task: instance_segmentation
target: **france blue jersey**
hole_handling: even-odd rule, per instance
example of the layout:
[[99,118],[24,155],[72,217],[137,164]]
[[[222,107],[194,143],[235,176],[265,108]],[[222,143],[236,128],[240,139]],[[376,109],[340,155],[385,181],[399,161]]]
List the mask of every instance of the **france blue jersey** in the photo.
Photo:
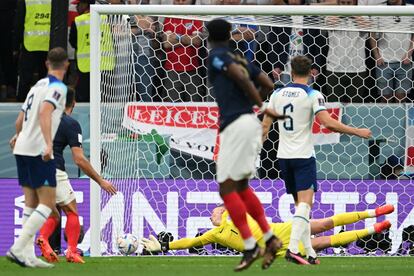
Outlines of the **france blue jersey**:
[[69,116],[63,113],[63,115],[58,129],[53,143],[53,147],[54,155],[56,162],[56,168],[60,170],[65,171],[65,161],[63,157],[63,152],[66,146],[75,147],[82,147],[82,131],[80,125],[76,120]]
[[220,116],[219,119],[220,132],[228,125],[239,117],[240,115],[248,113],[253,113],[253,104],[248,97],[235,81],[231,79],[225,74],[229,65],[233,63],[246,64],[245,67],[252,81],[261,73],[260,69],[251,63],[248,63],[243,57],[234,55],[227,47],[212,48],[209,54],[208,63],[208,76],[213,88],[214,93],[219,109]]

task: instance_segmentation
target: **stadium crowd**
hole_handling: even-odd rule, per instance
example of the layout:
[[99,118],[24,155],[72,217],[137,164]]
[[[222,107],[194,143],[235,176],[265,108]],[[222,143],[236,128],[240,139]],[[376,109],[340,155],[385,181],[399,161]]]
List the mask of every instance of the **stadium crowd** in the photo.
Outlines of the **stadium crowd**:
[[[247,60],[256,62],[274,81],[276,86],[282,86],[290,81],[290,59],[296,55],[305,54],[313,60],[312,78],[308,82],[322,91],[329,101],[354,102],[404,102],[412,100],[413,77],[412,72],[412,59],[414,44],[414,36],[410,34],[400,34],[384,33],[380,35],[363,32],[259,26],[252,23],[253,17],[237,17],[238,24],[233,24],[232,47],[245,56]],[[46,73],[44,63],[49,46],[58,44],[68,49],[72,65],[65,82],[77,89],[77,102],[89,102],[89,5],[94,4],[95,0],[72,0],[66,1],[44,0],[40,1],[24,0],[1,0],[0,5],[0,26],[2,33],[0,56],[0,101],[23,101],[31,86]],[[207,47],[204,22],[197,20],[155,17],[135,15],[130,17],[136,99],[144,101],[168,101],[172,102],[195,101],[213,101],[214,93],[208,88],[206,66]],[[414,4],[414,0],[247,0],[127,0],[96,0],[98,4],[170,4],[205,5],[209,4],[226,5],[381,5],[403,5]],[[68,39],[62,42],[62,33],[66,35],[66,30],[53,34],[52,30],[58,29],[53,14],[57,9],[57,2],[69,3],[63,9],[67,14]],[[315,18],[292,16],[283,20],[299,26]],[[364,25],[364,17],[347,18],[355,25]],[[345,18],[329,17],[325,21],[330,25],[334,25]],[[112,71],[116,61],[107,59],[105,70]],[[113,47],[110,36],[102,37],[108,41],[107,52]],[[394,24],[410,24],[396,16]]]

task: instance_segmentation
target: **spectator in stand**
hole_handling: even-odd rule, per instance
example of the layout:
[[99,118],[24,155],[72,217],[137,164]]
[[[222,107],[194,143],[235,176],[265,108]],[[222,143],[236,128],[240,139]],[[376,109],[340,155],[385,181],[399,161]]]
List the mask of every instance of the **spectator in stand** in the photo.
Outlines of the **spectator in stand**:
[[[19,65],[18,74],[19,76],[17,92],[17,100],[21,102],[25,100],[28,93],[31,87],[37,80],[45,76],[47,71],[45,64],[48,51],[49,50],[52,0],[44,0],[40,1],[34,0],[18,0],[17,5],[15,25],[15,35],[13,48],[15,56],[19,55]],[[35,71],[37,74],[37,79],[33,78]]]
[[154,47],[156,36],[156,27],[154,17],[137,15],[130,18],[134,56],[135,76],[135,87],[137,95],[136,100],[150,102],[148,101],[153,101],[153,95],[154,89],[153,80],[156,74],[155,67]]
[[72,23],[70,30],[69,38],[69,42],[71,46],[75,49],[76,53],[76,59],[78,71],[78,80],[76,86],[76,102],[89,102],[90,98],[90,60],[89,45],[90,13],[90,4],[94,4],[96,0],[78,0],[75,2],[78,15]]
[[[162,101],[181,102],[186,102],[190,101],[194,102],[201,101],[204,96],[204,91],[202,77],[198,74],[198,70],[201,64],[198,54],[199,49],[202,45],[203,22],[199,20],[194,20],[174,18],[166,18],[164,21],[163,34],[163,48],[166,53],[166,61],[163,68],[167,71],[163,83],[164,89],[162,97]],[[195,0],[174,0],[174,5],[188,5],[195,4]]]
[[[255,59],[255,53],[257,46],[257,42],[255,39],[256,32],[258,31],[258,26],[247,23],[252,22],[256,19],[253,17],[242,16],[233,17],[235,16],[225,17],[226,20],[231,21],[238,21],[232,24],[233,29],[232,34],[232,39],[230,42],[230,48],[236,52],[242,55],[250,62]],[[240,0],[216,0],[216,4],[221,5],[240,5],[242,1]]]
[[[327,99],[330,103],[339,101],[348,102],[363,102],[366,96],[366,89],[364,81],[367,76],[365,61],[366,59],[365,42],[368,37],[368,33],[343,30],[328,30],[329,48],[327,59],[327,88],[326,86]],[[367,26],[368,22],[365,18],[360,16],[350,17],[329,16],[326,20],[328,25],[347,27],[348,26]],[[339,0],[338,5],[357,5],[356,0]]]
[[[76,88],[76,102],[89,102],[90,98],[90,5],[95,3],[95,0],[78,0],[77,4],[77,8],[79,15],[72,24],[69,36],[69,42],[76,51],[76,56],[78,71],[78,80]],[[110,30],[108,25],[102,23],[101,28],[102,32],[101,47],[100,49],[101,53],[101,62],[100,71],[109,71],[114,68],[115,64],[113,49],[113,43]]]
[[2,36],[2,43],[0,43],[0,101],[9,100],[15,98],[15,91],[17,78],[16,77],[16,69],[15,62],[13,58],[13,48],[12,39],[13,23],[15,14],[16,4],[16,0],[0,0],[0,32]]
[[[412,75],[412,57],[414,49],[414,35],[407,33],[385,33],[371,34],[370,43],[376,62],[376,83],[382,97],[382,102],[391,102],[393,101],[400,102],[404,101],[413,86]],[[396,16],[390,18],[382,18],[378,24],[388,24],[406,26],[414,23],[412,18]],[[402,5],[402,0],[389,0],[389,5]]]
[[[69,35],[68,36],[67,51],[70,64],[70,65],[67,72],[67,85],[72,87],[76,87],[78,78],[75,50],[71,45],[69,39]],[[68,18],[67,22],[68,26],[68,34],[71,34],[70,33],[70,29],[76,17],[79,15],[77,10],[77,6],[78,0],[69,0],[68,3]]]
[[[309,78],[309,85],[313,84],[320,72],[324,61],[322,58],[322,49],[327,41],[321,34],[320,30],[312,29],[293,28],[281,27],[273,27],[268,35],[268,41],[273,45],[273,50],[268,56],[271,63],[275,65],[272,74],[277,85],[284,86],[291,82],[290,71],[290,60],[294,57],[300,55],[307,55],[313,62],[312,71],[312,77]],[[312,19],[308,17],[298,16],[293,16],[282,19],[299,26],[304,24],[308,20]],[[302,5],[306,2],[302,0],[288,0],[288,5]]]

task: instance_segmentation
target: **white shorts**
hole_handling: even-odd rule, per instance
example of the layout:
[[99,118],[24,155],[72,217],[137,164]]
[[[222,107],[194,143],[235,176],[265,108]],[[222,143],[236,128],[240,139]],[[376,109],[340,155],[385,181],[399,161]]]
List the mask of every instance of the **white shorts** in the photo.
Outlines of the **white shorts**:
[[256,170],[255,162],[262,147],[262,128],[260,122],[255,114],[244,114],[227,126],[220,134],[220,147],[216,164],[217,170],[217,181],[221,183],[228,179],[231,179],[237,181],[244,179],[249,179],[255,176]]
[[75,194],[69,180],[67,173],[58,169],[56,169],[56,180],[57,184],[56,189],[56,204],[63,206],[67,205],[71,202],[76,199]]

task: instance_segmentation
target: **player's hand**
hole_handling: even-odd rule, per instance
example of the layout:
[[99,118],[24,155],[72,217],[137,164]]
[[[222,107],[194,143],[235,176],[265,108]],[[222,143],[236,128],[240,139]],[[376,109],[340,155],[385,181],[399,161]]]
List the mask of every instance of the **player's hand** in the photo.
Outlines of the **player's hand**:
[[385,62],[383,58],[382,57],[378,57],[376,60],[376,62],[377,66],[381,66],[385,65]]
[[42,154],[42,160],[46,162],[51,160],[52,158],[53,160],[53,146],[50,144],[49,146],[48,144]]
[[311,73],[312,77],[314,80],[314,82],[317,78],[319,74],[320,73],[318,69],[314,68],[315,69],[311,69]]
[[160,243],[155,236],[151,235],[150,234],[149,239],[145,238],[144,237],[140,239],[139,243],[144,246],[144,249],[150,252],[157,252],[161,251],[161,245]]
[[117,191],[117,189],[108,181],[103,179],[100,184],[101,189],[102,189],[108,193],[112,195],[115,195]]
[[282,120],[287,118],[287,116],[285,115],[281,115],[276,112],[273,109],[267,108],[265,109],[264,109],[263,113],[266,115],[270,116],[273,120]]
[[360,128],[362,129],[357,129],[357,133],[356,134],[357,136],[362,138],[367,139],[372,137],[372,133],[371,130],[364,128]]
[[14,149],[15,145],[18,135],[16,134],[10,139],[9,144],[12,150]]
[[405,55],[402,61],[402,63],[406,65],[411,63],[411,59],[410,58],[408,55]]
[[272,72],[273,77],[275,81],[278,81],[280,78],[280,76],[282,72],[281,68],[274,68]]

